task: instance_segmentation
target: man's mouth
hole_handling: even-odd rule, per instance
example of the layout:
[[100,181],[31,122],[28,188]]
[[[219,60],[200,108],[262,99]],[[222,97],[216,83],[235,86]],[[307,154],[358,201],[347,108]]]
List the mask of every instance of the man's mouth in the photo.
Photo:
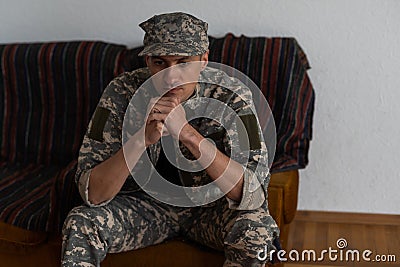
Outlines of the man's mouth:
[[176,94],[183,89],[179,87],[177,88],[173,88],[169,90],[165,93],[165,96],[175,95]]

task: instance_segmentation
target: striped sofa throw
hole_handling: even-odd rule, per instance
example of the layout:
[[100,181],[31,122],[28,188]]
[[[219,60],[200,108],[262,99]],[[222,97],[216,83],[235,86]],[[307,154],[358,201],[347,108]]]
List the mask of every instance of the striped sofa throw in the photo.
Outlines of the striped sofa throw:
[[74,176],[76,169],[76,161],[81,142],[91,116],[103,90],[110,81],[123,70],[123,56],[126,50],[125,46],[116,45],[99,42],[55,42],[53,43],[40,43],[0,45],[0,61],[1,65],[0,82],[0,191],[0,220],[31,230],[48,231],[58,231],[69,209],[81,201],[74,183]]
[[120,61],[125,47],[96,42],[66,42],[62,43],[28,44],[0,45],[1,66],[0,87],[1,85],[0,103],[6,103],[0,111],[0,123],[2,131],[0,138],[1,151],[0,158],[10,162],[32,163],[43,164],[65,164],[75,158],[80,147],[82,137],[92,113],[104,88],[112,78],[120,72]]
[[306,70],[310,68],[305,54],[294,38],[275,38],[236,36],[228,33],[225,37],[219,38],[210,37],[210,51],[209,60],[228,65],[246,74],[260,89],[265,96],[272,111],[276,126],[276,136],[277,134],[275,157],[271,168],[271,172],[303,168],[307,165],[309,147],[312,136],[312,123],[315,94]]

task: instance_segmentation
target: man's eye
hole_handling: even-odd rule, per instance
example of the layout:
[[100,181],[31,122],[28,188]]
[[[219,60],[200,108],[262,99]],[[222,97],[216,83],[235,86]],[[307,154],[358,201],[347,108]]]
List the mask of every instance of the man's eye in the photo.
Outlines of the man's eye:
[[188,67],[189,66],[189,62],[180,62],[179,65],[179,67],[183,67],[181,68]]
[[155,60],[157,61],[153,61],[153,64],[159,66],[163,65],[163,61],[159,60]]

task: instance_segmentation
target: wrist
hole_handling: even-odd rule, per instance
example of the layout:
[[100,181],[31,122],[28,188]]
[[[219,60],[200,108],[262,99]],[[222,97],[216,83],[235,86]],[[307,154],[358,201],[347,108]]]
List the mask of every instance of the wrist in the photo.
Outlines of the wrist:
[[145,134],[145,127],[143,127],[132,136],[129,139],[126,143],[126,146],[131,147],[135,147],[138,151],[142,151],[146,150],[147,146],[149,145],[147,142]]
[[189,124],[186,124],[182,129],[179,135],[179,139],[182,143],[186,145],[186,146],[199,147],[200,143],[204,138],[200,133]]

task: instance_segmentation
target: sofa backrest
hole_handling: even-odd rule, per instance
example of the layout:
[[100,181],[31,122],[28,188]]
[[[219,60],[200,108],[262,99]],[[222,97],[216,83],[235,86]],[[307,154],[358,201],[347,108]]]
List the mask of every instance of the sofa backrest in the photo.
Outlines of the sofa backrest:
[[64,164],[76,157],[79,149],[91,115],[104,88],[118,73],[122,72],[121,61],[126,47],[100,42],[56,42],[52,43],[40,43],[0,45],[0,61],[1,65],[0,80],[0,148],[0,161],[23,163],[54,164]]
[[[128,49],[124,46],[100,42],[58,42],[54,43],[18,44],[0,45],[1,72],[0,77],[0,118],[1,131],[0,136],[0,161],[48,164],[64,164],[76,158],[89,121],[103,90],[111,80],[121,72],[145,66],[144,57],[137,57],[142,47]],[[276,152],[271,171],[305,168],[308,162],[308,153],[312,132],[312,121],[314,106],[314,90],[307,74],[309,65],[304,52],[294,38],[236,37],[230,33],[221,38],[210,37],[210,61],[219,62],[236,68],[251,78],[264,94],[270,106],[274,116],[277,134]]]

